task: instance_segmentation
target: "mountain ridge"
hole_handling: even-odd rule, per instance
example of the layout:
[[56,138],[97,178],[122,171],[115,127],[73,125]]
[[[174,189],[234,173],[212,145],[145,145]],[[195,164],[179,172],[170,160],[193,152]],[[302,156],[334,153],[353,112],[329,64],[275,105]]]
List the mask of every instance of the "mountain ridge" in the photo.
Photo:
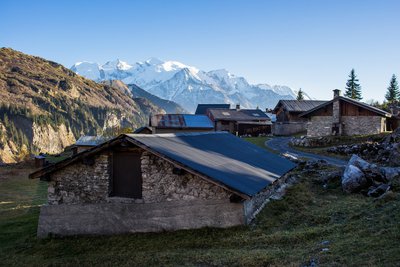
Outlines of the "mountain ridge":
[[[251,84],[243,77],[237,76],[224,69],[213,70],[207,72],[186,64],[175,61],[163,61],[156,58],[152,58],[143,62],[138,62],[131,64],[120,60],[110,61],[102,65],[96,63],[92,63],[85,65],[81,62],[72,66],[71,69],[77,73],[97,81],[108,80],[120,80],[127,84],[134,84],[154,95],[165,100],[174,101],[190,112],[194,112],[197,104],[206,103],[217,103],[240,104],[245,108],[273,108],[280,99],[295,99],[296,94],[290,87],[281,85],[257,84]],[[93,70],[97,65],[97,69]]]

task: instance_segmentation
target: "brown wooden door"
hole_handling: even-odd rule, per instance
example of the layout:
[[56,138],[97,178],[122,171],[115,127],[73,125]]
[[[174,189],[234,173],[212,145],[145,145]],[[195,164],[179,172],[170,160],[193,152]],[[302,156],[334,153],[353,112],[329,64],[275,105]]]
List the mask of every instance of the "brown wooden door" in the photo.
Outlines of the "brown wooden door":
[[138,199],[142,197],[142,183],[140,153],[124,152],[114,152],[113,157],[113,188],[112,195],[114,196],[134,198]]

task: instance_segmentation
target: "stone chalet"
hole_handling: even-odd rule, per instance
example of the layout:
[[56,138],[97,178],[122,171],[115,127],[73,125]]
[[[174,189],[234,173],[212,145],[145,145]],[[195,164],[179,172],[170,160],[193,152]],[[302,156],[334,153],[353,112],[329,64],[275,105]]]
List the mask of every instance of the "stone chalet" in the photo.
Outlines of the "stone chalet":
[[267,134],[271,133],[271,120],[266,114],[266,113],[259,109],[241,109],[239,104],[234,109],[210,108],[206,110],[207,115],[211,120],[214,124],[215,131],[226,131],[240,136],[245,135],[257,136],[260,134]]
[[292,135],[304,132],[306,132],[307,122],[307,118],[300,117],[299,115],[320,105],[328,101],[314,100],[280,100],[274,108],[273,112],[276,116],[276,120],[273,125],[272,132],[274,135],[283,136]]
[[300,117],[308,119],[307,128],[307,135],[312,137],[317,136],[340,135],[361,135],[378,134],[386,131],[386,127],[387,119],[392,116],[390,113],[361,102],[346,97],[340,96],[340,90],[336,89],[335,88],[333,100],[324,103],[308,111],[300,114]]
[[225,132],[210,132],[204,133],[158,134],[124,134],[54,164],[35,171],[29,177],[48,181],[48,204],[41,207],[37,235],[44,238],[50,234],[58,236],[86,234],[95,235],[148,232],[206,227],[227,227],[249,223],[263,207],[277,185],[281,182],[280,177],[296,166],[293,163],[230,134]]
[[180,114],[159,114],[151,116],[149,126],[152,130],[152,134],[163,133],[167,133],[190,132],[206,132],[214,130],[214,125],[206,115]]

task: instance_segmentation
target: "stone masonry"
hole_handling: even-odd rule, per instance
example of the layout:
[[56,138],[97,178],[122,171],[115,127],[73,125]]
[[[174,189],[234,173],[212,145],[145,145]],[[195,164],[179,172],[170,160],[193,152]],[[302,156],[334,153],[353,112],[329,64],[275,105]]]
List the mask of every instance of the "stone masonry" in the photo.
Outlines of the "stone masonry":
[[343,135],[361,135],[378,134],[386,130],[385,128],[386,122],[385,118],[378,116],[342,116],[343,130]]
[[71,165],[52,174],[51,180],[48,187],[48,203],[52,205],[57,204],[75,204],[104,202],[109,190],[109,171],[108,164],[109,162],[107,153],[95,157],[95,162],[92,166],[84,164],[80,162]]
[[97,156],[93,165],[85,165],[80,162],[71,165],[52,174],[51,181],[48,188],[48,202],[50,205],[59,204],[79,204],[115,202],[134,203],[151,203],[181,200],[198,200],[223,199],[229,202],[229,198],[232,193],[210,182],[186,172],[182,175],[173,174],[174,165],[148,152],[143,152],[141,159],[142,177],[142,199],[130,199],[115,197],[109,197],[109,193],[112,186],[110,177],[109,158],[107,153]]
[[144,203],[149,203],[171,201],[175,200],[214,199],[225,199],[229,202],[229,197],[232,193],[220,187],[193,175],[189,173],[185,173],[182,175],[173,174],[174,165],[148,152],[143,152],[141,159],[142,167],[143,191],[142,191]]
[[317,137],[318,136],[327,136],[332,134],[332,130],[333,120],[332,116],[313,116],[307,125],[307,136]]

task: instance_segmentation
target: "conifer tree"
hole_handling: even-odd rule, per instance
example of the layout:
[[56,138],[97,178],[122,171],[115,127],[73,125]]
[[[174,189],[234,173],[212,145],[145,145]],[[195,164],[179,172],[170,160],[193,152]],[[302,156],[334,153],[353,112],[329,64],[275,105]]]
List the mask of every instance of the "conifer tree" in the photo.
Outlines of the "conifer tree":
[[304,96],[302,91],[301,88],[300,88],[298,92],[297,97],[296,99],[299,100],[304,100]]
[[357,76],[355,75],[355,71],[356,70],[352,69],[349,75],[349,78],[346,83],[346,91],[344,95],[347,97],[357,100],[361,100],[362,99],[361,92],[361,87],[359,83],[358,82]]
[[390,103],[391,103],[399,101],[400,96],[398,83],[395,74],[393,74],[391,79],[389,87],[387,88],[387,92],[385,96],[386,100]]

